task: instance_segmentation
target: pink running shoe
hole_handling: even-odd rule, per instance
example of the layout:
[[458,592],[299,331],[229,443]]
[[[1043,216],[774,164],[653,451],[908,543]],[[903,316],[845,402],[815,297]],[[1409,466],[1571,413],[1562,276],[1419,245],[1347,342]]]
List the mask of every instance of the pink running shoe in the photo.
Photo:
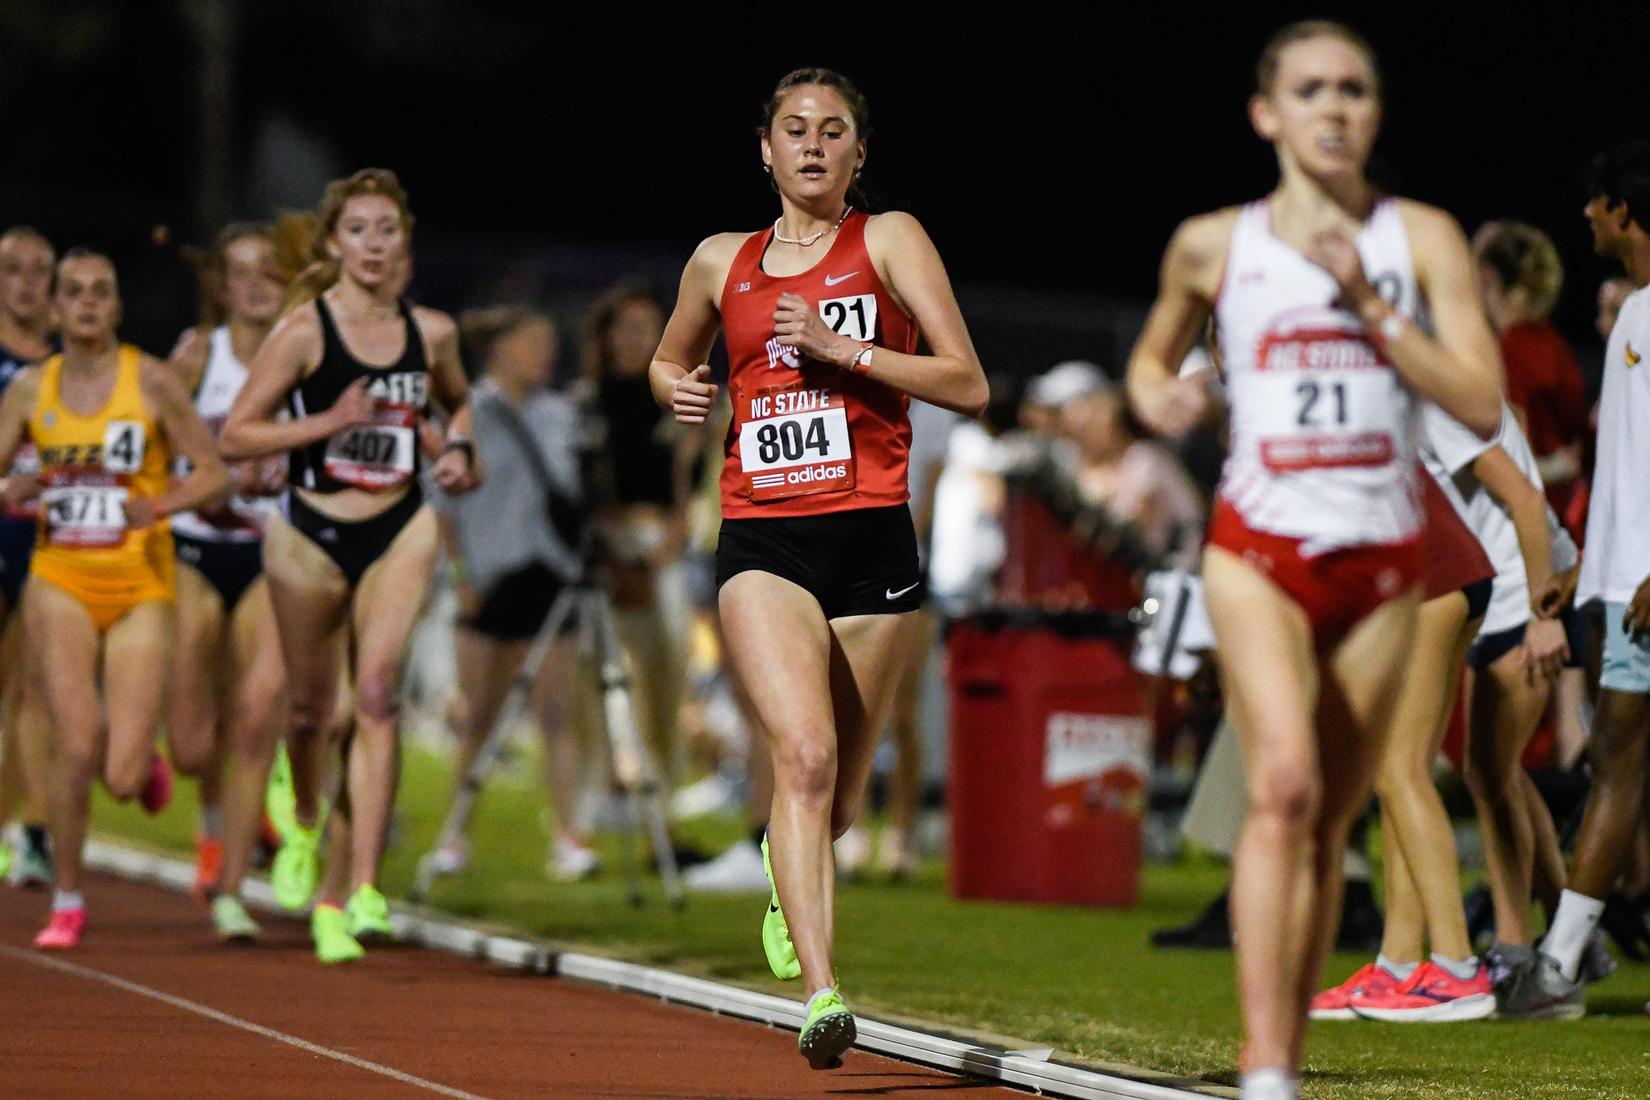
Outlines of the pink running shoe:
[[84,907],[54,911],[48,924],[34,939],[34,946],[39,949],[56,950],[72,948],[78,946],[86,921],[86,911]]
[[1451,1022],[1484,1019],[1496,1011],[1496,1001],[1487,966],[1481,961],[1471,978],[1460,980],[1443,968],[1429,961],[1421,964],[1406,982],[1393,989],[1365,990],[1350,997],[1351,1008],[1358,1016],[1388,1022]]
[[145,811],[150,814],[158,814],[168,805],[173,792],[173,778],[171,770],[162,754],[157,751],[152,755],[148,775],[140,794],[140,802]]
[[1396,989],[1400,983],[1398,978],[1375,963],[1370,963],[1361,968],[1339,985],[1323,991],[1316,995],[1311,1002],[1309,1014],[1313,1020],[1355,1020],[1359,1014],[1352,1009],[1352,1000],[1355,996],[1369,992]]

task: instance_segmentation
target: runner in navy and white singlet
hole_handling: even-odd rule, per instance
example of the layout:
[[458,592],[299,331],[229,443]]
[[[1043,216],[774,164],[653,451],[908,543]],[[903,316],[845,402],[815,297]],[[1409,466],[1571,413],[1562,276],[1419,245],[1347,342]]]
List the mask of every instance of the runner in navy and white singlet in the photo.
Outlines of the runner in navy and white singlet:
[[[215,931],[226,941],[254,940],[259,932],[238,897],[263,815],[264,791],[280,728],[284,673],[268,586],[262,577],[262,530],[279,508],[277,495],[285,485],[285,464],[278,458],[236,464],[230,469],[235,492],[213,509],[178,513],[171,521],[177,556],[177,645],[168,733],[174,763],[200,782],[201,814],[194,893],[198,902],[209,906]],[[218,433],[248,376],[248,364],[276,321],[284,289],[270,228],[241,222],[224,229],[200,261],[202,322],[182,335],[171,359],[203,420]]]
[[[22,616],[10,614],[18,607],[37,532],[37,509],[33,501],[0,510],[0,666],[0,826],[9,823],[21,802],[22,820],[13,848],[0,840],[0,878],[8,873],[15,884],[33,887],[50,885],[52,873],[45,805],[49,748],[49,724],[38,688],[23,674]],[[51,291],[56,250],[38,230],[19,226],[0,233],[0,394],[26,365],[41,361],[59,349],[52,320]],[[38,470],[38,455],[32,444],[25,443],[13,464],[13,472],[31,474]]]
[[[1220,644],[1227,698],[1244,750],[1250,808],[1235,858],[1232,910],[1246,1046],[1242,1090],[1246,1100],[1295,1098],[1309,1006],[1340,912],[1342,854],[1350,825],[1366,804],[1415,624],[1422,510],[1416,479],[1416,400],[1428,397],[1487,438],[1500,424],[1499,368],[1495,344],[1480,310],[1466,240],[1452,219],[1437,209],[1380,194],[1364,173],[1381,114],[1381,84],[1373,53],[1361,36],[1339,24],[1316,20],[1285,27],[1262,52],[1249,118],[1276,151],[1282,182],[1267,200],[1190,219],[1177,230],[1164,259],[1159,292],[1129,366],[1129,395],[1142,420],[1159,431],[1179,435],[1209,408],[1203,384],[1174,372],[1213,311],[1232,405],[1230,446],[1203,566],[1209,612]],[[1417,322],[1429,316],[1437,336]]]

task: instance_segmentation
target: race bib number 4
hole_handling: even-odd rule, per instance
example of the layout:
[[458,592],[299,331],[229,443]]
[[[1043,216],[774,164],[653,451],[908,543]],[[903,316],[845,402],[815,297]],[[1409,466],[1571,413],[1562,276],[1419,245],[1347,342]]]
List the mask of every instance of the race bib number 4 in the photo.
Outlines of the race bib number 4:
[[334,435],[328,440],[324,463],[325,473],[339,482],[370,491],[379,491],[401,484],[412,476],[415,458],[417,409],[406,407],[392,406],[378,408],[371,423],[352,427]]
[[115,484],[75,481],[64,484],[51,485],[42,490],[40,504],[44,519],[46,541],[53,545],[78,548],[108,548],[122,545],[127,531],[125,509],[128,493],[127,488]]
[[1385,466],[1394,460],[1403,415],[1409,404],[1395,371],[1361,332],[1311,328],[1267,336],[1260,345],[1256,373],[1244,383],[1252,388],[1253,421],[1263,466],[1276,474],[1314,469]]
[[744,398],[746,418],[739,431],[740,460],[747,494],[752,501],[761,502],[854,488],[855,481],[851,439],[843,397],[827,389],[794,386],[765,389]]

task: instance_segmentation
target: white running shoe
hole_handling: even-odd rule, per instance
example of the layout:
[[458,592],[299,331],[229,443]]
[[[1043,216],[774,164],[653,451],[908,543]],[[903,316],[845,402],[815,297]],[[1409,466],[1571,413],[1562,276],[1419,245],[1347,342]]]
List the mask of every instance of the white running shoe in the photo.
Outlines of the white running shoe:
[[835,859],[837,873],[842,876],[852,878],[863,872],[868,864],[871,856],[871,838],[867,830],[857,824],[852,826],[838,839],[834,843]]
[[754,841],[746,838],[740,840],[720,855],[705,863],[688,869],[683,874],[684,885],[691,890],[710,893],[768,893],[770,889],[764,870],[760,849]]
[[599,855],[590,847],[558,837],[554,843],[545,867],[546,874],[553,880],[564,882],[578,881],[596,874],[600,870],[601,863]]
[[721,810],[736,808],[740,801],[740,793],[732,783],[718,773],[713,773],[692,784],[678,790],[671,799],[670,812],[673,819],[688,819],[714,813]]
[[432,873],[438,876],[454,875],[462,871],[467,867],[471,857],[470,843],[462,836],[455,836],[430,854],[428,867]]

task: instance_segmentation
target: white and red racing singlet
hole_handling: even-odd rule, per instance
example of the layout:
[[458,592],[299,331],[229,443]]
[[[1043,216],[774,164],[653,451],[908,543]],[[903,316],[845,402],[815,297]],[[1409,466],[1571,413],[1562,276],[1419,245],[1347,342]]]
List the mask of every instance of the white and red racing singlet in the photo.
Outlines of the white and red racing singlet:
[[[1215,313],[1231,408],[1230,442],[1219,491],[1251,529],[1302,540],[1301,552],[1308,557],[1345,547],[1406,542],[1421,532],[1423,516],[1416,478],[1417,401],[1358,318],[1339,304],[1339,288],[1330,274],[1272,235],[1268,201],[1247,205],[1237,220]],[[1371,284],[1399,313],[1424,324],[1424,309],[1398,204],[1383,198],[1355,240]]]
[[773,316],[781,293],[802,295],[835,332],[909,355],[917,349],[918,327],[882,284],[864,242],[867,214],[855,211],[843,222],[828,252],[814,268],[794,276],[769,276],[761,263],[772,237],[772,229],[753,234],[736,254],[722,292],[721,311],[729,359],[729,392],[733,410],[720,485],[723,518],[806,516],[907,502],[907,464],[911,433],[905,393],[836,365],[811,361],[775,338]]
[[[170,521],[174,533],[203,541],[220,542],[250,542],[259,540],[270,517],[279,513],[279,498],[274,496],[253,497],[236,494],[221,508],[207,515],[187,510],[174,514]],[[248,368],[235,356],[229,328],[225,325],[215,328],[210,334],[208,359],[194,396],[195,409],[216,437],[220,432],[236,397],[248,378]],[[286,460],[284,456],[259,461],[266,464]],[[187,463],[180,462],[179,475],[187,474]]]

